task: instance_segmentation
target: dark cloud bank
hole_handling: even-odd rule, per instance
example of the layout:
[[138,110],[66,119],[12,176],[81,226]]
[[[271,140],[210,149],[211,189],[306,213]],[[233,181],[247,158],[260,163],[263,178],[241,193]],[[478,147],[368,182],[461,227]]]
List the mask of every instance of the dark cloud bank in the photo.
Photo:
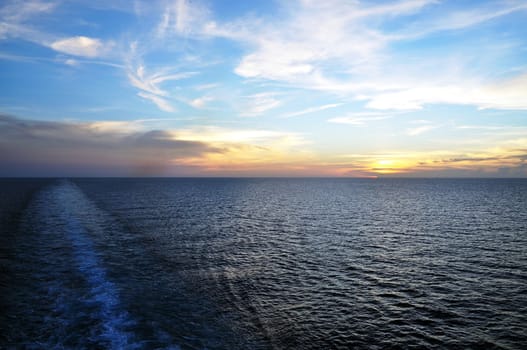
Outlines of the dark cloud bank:
[[178,165],[176,160],[202,155],[206,153],[222,151],[201,142],[176,140],[164,131],[132,132],[102,131],[92,127],[87,123],[73,123],[27,120],[0,114],[0,176],[142,176],[185,175],[195,174],[197,170],[187,166]]

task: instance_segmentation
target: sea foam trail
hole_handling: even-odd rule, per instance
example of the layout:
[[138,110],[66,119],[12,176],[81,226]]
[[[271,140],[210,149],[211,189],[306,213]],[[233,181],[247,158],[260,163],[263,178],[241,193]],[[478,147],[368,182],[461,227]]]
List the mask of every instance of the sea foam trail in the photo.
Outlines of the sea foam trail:
[[115,284],[108,280],[106,271],[102,265],[91,240],[78,218],[79,211],[86,215],[93,211],[92,205],[86,199],[80,190],[74,185],[68,182],[63,182],[52,190],[51,196],[57,206],[58,216],[64,225],[65,234],[70,241],[73,249],[73,254],[78,269],[84,277],[90,290],[87,302],[96,304],[98,308],[98,316],[100,324],[99,336],[114,349],[133,348],[138,348],[142,345],[134,340],[134,334],[126,330],[135,323],[129,313],[122,308],[118,290]]
[[64,212],[62,216],[66,225],[66,231],[71,241],[74,251],[74,255],[77,262],[77,266],[84,276],[90,287],[91,297],[91,301],[98,303],[100,310],[100,316],[103,330],[101,336],[109,342],[113,348],[123,348],[133,343],[133,337],[131,333],[125,331],[125,328],[133,324],[133,322],[126,311],[121,310],[120,302],[118,292],[116,286],[107,279],[105,270],[100,264],[92,243],[86,235],[78,220],[68,212]]

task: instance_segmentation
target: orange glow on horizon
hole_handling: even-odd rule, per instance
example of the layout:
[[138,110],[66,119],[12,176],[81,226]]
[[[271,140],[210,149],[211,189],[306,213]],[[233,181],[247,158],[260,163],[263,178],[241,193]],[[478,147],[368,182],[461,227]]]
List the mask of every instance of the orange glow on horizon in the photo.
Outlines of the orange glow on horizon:
[[514,155],[520,151],[512,149],[489,149],[477,152],[462,153],[448,149],[432,151],[389,151],[347,155],[321,154],[312,149],[301,134],[289,134],[251,130],[219,128],[186,129],[173,134],[173,139],[192,141],[204,143],[217,150],[191,157],[178,158],[172,162],[174,166],[181,165],[196,169],[197,173],[213,176],[292,176],[377,178],[381,176],[425,176],[443,171],[454,173],[460,171],[476,169],[481,172],[490,174],[502,165],[518,166],[519,157],[504,156],[504,154]]

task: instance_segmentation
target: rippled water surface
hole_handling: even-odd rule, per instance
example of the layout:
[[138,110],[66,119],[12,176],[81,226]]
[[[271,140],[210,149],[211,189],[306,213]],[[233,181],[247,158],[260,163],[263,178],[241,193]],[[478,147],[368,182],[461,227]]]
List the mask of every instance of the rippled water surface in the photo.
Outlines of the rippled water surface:
[[10,229],[9,253],[5,261],[7,280],[4,298],[9,307],[2,322],[1,347],[54,348],[220,349],[475,348],[527,349],[527,180],[313,179],[76,179],[51,181],[35,192]]

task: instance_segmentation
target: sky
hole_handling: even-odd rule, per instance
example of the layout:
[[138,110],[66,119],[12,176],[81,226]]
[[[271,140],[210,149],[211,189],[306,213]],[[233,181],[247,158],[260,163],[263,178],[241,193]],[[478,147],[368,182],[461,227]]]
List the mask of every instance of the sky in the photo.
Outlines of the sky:
[[164,1],[100,0],[5,0],[0,2],[0,176],[279,176],[400,177],[527,177],[527,0],[478,1],[402,0],[398,1],[316,0],[258,1],[202,0],[170,0]]

